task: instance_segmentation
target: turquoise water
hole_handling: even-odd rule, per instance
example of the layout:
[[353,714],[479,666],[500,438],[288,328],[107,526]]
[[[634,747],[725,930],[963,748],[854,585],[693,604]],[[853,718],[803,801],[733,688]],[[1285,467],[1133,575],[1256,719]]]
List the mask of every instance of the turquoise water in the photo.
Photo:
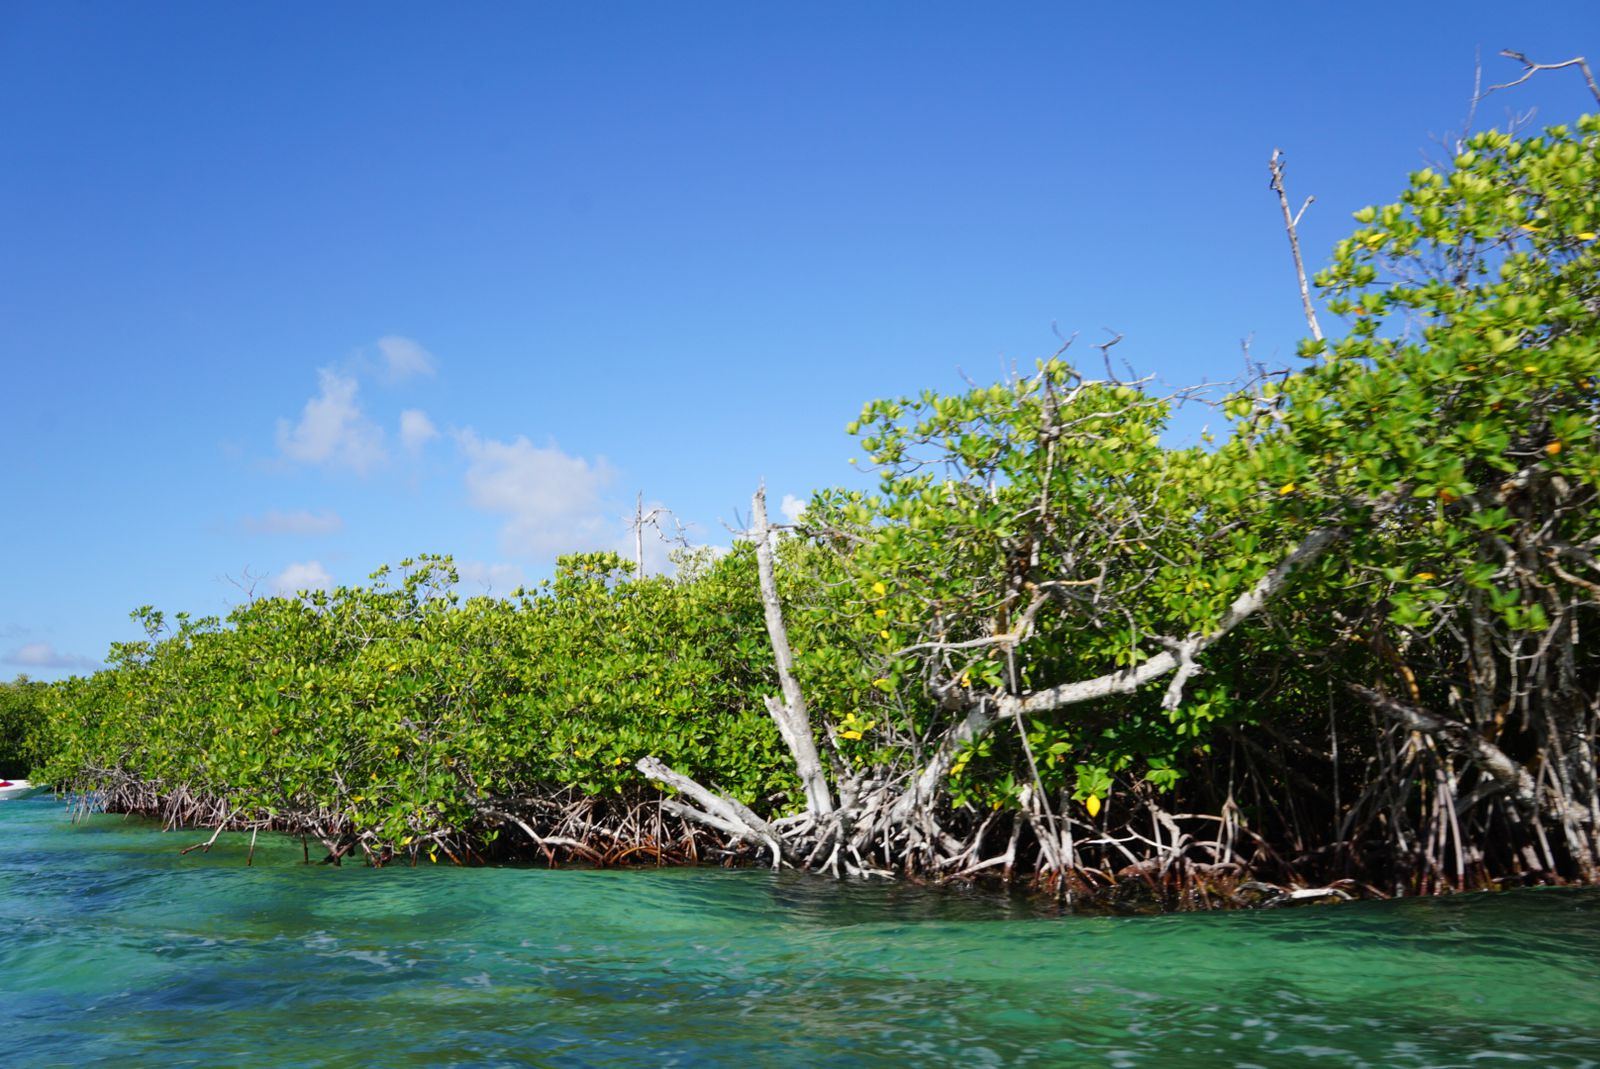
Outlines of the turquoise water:
[[91,1065],[237,1066],[498,1065],[599,1066],[1389,1066],[1600,1065],[1600,892],[1542,891],[1265,912],[1132,918],[1039,916],[1017,902],[744,870],[578,871],[301,866],[299,842],[264,842],[246,869],[243,837],[224,837],[210,854],[177,855],[198,836],[107,816],[74,827],[52,800],[0,802],[0,1063],[10,1066]]

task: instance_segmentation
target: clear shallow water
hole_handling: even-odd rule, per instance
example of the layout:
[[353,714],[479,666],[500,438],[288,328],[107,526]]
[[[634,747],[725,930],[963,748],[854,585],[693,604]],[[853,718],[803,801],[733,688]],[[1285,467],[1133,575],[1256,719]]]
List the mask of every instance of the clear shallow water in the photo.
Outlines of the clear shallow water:
[[200,836],[102,816],[75,827],[48,797],[0,803],[0,1061],[7,1065],[364,1066],[368,1065],[765,1066],[1600,1066],[1600,891],[1544,891],[1267,912],[1132,918],[1034,916],[1022,904],[885,886],[850,886],[756,871],[684,870],[613,872],[506,869],[303,867],[298,842],[261,841],[253,868],[243,867],[245,837],[224,837],[209,855],[176,853]]

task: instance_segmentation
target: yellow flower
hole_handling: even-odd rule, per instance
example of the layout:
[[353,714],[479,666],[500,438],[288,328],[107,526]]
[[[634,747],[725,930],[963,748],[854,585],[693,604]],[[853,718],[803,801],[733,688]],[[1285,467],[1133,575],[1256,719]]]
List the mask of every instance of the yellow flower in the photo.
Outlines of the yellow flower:
[[1097,796],[1091,795],[1085,799],[1085,806],[1090,816],[1093,817],[1097,816],[1101,808],[1101,803]]
[[1522,369],[1526,374],[1536,374],[1539,370],[1537,366],[1529,364],[1524,366]]
[[881,638],[886,640],[889,639],[890,635],[889,631],[885,629],[879,632]]
[[873,583],[872,592],[878,595],[882,595],[886,594],[886,587],[884,583],[880,581]]
[[1292,481],[1291,481],[1284,484],[1278,491],[1279,495],[1286,495],[1293,492],[1296,488],[1296,484]]
[[874,611],[874,615],[879,618],[884,618],[887,614],[885,609],[879,608]]
[[1546,453],[1553,456],[1559,454],[1563,447],[1561,442],[1558,440],[1548,443],[1544,448]]

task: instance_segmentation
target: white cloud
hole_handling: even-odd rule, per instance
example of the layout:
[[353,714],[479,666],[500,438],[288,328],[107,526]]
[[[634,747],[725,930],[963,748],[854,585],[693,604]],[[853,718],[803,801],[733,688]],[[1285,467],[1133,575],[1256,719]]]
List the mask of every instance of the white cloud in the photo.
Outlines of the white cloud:
[[299,422],[292,425],[285,418],[278,421],[277,442],[280,451],[289,459],[305,463],[346,467],[361,475],[387,458],[382,430],[364,416],[357,401],[358,384],[355,378],[342,375],[329,367],[319,370],[320,393],[306,402]]
[[780,505],[780,510],[790,524],[799,522],[807,506],[807,501],[790,494],[785,494]]
[[246,516],[242,521],[243,528],[251,534],[282,535],[323,536],[337,533],[344,529],[343,518],[330,510],[315,514],[305,510],[287,511],[270,510],[259,516]]
[[457,442],[470,463],[465,477],[471,505],[506,518],[501,538],[508,553],[539,557],[569,551],[598,548],[615,541],[616,524],[602,504],[601,491],[615,473],[603,458],[591,460],[566,454],[554,445],[537,448],[523,436],[509,442],[481,438],[470,430],[457,433]]
[[500,595],[506,595],[516,588],[527,586],[528,582],[523,569],[515,564],[464,561],[455,563],[461,586],[481,588],[481,593]]
[[21,646],[5,654],[1,660],[8,664],[24,668],[92,671],[102,667],[102,663],[88,657],[58,652],[47,642],[33,642]]
[[292,595],[306,590],[325,589],[333,585],[333,578],[318,561],[311,561],[291,563],[271,581],[273,589],[280,595]]
[[439,436],[439,432],[425,412],[417,409],[403,410],[400,416],[400,438],[405,449],[413,455],[418,453],[427,442]]
[[398,382],[416,376],[432,376],[435,370],[435,361],[433,355],[412,339],[392,335],[379,338],[376,344],[384,360],[386,378],[392,382]]

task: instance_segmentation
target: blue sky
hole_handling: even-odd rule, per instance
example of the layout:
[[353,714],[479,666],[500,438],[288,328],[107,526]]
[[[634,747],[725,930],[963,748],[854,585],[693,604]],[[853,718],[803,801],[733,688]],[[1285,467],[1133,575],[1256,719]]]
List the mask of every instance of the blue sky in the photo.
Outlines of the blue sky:
[[[1593,2],[1554,4],[803,4],[400,5],[12,3],[0,15],[0,449],[6,516],[0,527],[0,673],[52,678],[94,667],[112,641],[134,637],[134,606],[221,614],[246,596],[301,584],[361,582],[375,566],[423,551],[454,554],[473,593],[543,577],[561,550],[623,547],[635,492],[676,511],[698,542],[721,543],[760,478],[776,500],[856,479],[844,426],[868,399],[995,378],[1054,350],[1056,329],[1092,342],[1120,330],[1122,357],[1173,384],[1236,377],[1246,336],[1257,359],[1288,362],[1304,326],[1265,162],[1275,145],[1288,153],[1291,194],[1318,197],[1302,225],[1307,256],[1318,265],[1361,205],[1389,200],[1466,114],[1478,49],[1489,82],[1516,77],[1502,46],[1550,61],[1600,50]],[[1551,123],[1593,106],[1574,72],[1560,71],[1484,103],[1480,126],[1533,106]]]

